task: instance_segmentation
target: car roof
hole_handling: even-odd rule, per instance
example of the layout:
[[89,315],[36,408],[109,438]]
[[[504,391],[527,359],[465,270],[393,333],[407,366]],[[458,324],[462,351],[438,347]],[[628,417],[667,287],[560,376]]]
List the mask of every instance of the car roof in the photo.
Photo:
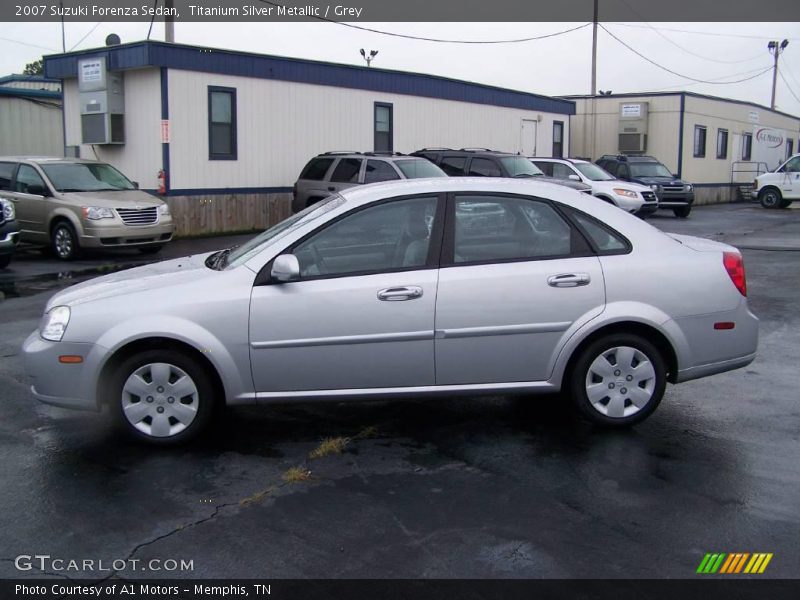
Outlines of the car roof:
[[0,156],[0,162],[17,162],[24,161],[39,164],[54,164],[58,163],[91,164],[101,163],[101,161],[77,158],[37,156]]
[[574,158],[552,157],[537,157],[528,157],[531,161],[558,162],[575,164],[584,163],[589,163],[592,162],[584,159]]
[[375,152],[345,151],[328,151],[317,155],[313,158],[362,158],[392,160],[420,160],[419,156],[413,156],[401,153]]

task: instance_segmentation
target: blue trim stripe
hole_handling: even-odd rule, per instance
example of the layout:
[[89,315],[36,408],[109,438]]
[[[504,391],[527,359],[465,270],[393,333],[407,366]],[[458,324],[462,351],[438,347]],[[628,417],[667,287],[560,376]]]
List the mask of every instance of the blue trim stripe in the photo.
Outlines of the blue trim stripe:
[[[161,67],[160,71],[161,115],[161,120],[169,120],[168,72],[167,67]],[[162,143],[162,168],[165,174],[165,189],[168,195],[170,188],[170,143]]]
[[168,190],[168,196],[194,196],[215,195],[238,194],[281,193],[292,193],[293,187],[237,187],[235,188],[195,188],[173,189]]
[[148,67],[160,67],[263,79],[268,79],[433,98],[570,115],[575,115],[575,105],[573,101],[431,75],[331,63],[151,41],[116,46],[44,57],[45,71],[48,77],[76,78],[79,58],[90,56],[105,56],[109,70],[119,70]]
[[41,98],[61,100],[62,96],[62,92],[43,90],[38,90],[21,88],[5,87],[0,86],[0,95],[5,96],[29,98]]
[[685,100],[686,94],[682,93],[680,97],[680,107],[679,122],[678,143],[677,170],[676,176],[681,179],[682,173],[683,147],[684,135]]

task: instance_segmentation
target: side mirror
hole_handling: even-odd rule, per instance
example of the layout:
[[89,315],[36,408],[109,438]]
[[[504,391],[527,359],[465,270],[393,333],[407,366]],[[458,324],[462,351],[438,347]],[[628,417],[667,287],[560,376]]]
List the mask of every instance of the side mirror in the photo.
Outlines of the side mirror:
[[134,189],[139,189],[139,182],[137,181],[133,181],[131,182],[133,185]]
[[45,196],[48,195],[46,189],[43,185],[35,184],[27,185],[27,189],[26,193],[33,195]]
[[577,181],[581,181],[580,177],[578,175],[574,174],[570,174],[568,177],[569,180]]
[[275,258],[271,271],[271,278],[280,282],[289,282],[299,279],[300,275],[300,269],[299,262],[296,256],[292,254],[282,254]]

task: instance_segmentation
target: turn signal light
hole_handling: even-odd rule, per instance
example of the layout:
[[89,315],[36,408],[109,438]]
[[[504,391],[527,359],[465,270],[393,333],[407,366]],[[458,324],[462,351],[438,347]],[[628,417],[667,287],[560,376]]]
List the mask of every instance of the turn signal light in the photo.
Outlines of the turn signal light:
[[718,322],[714,324],[714,329],[717,330],[729,330],[734,329],[736,323],[732,322]]
[[60,355],[58,358],[59,362],[65,364],[78,364],[83,362],[83,357],[78,355]]
[[742,256],[737,252],[723,252],[723,264],[728,274],[736,288],[743,296],[747,295],[745,270]]

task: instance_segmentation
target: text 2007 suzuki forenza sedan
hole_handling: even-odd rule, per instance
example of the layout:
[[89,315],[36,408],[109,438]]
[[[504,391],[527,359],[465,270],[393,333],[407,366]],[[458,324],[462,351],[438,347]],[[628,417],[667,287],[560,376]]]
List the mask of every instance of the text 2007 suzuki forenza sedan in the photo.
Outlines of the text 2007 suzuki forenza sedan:
[[529,180],[451,178],[376,184],[350,189],[315,204],[237,248],[150,265],[99,278],[62,290],[49,301],[39,328],[24,342],[24,358],[36,399],[59,406],[89,409],[108,407],[131,434],[155,443],[179,442],[201,431],[213,418],[215,405],[310,399],[380,398],[485,393],[523,393],[567,390],[584,416],[599,424],[626,425],[640,421],[656,410],[668,382],[676,383],[742,367],[755,359],[758,321],[748,308],[743,260],[735,248],[705,239],[665,234],[608,204],[586,202],[584,195],[561,186]]

